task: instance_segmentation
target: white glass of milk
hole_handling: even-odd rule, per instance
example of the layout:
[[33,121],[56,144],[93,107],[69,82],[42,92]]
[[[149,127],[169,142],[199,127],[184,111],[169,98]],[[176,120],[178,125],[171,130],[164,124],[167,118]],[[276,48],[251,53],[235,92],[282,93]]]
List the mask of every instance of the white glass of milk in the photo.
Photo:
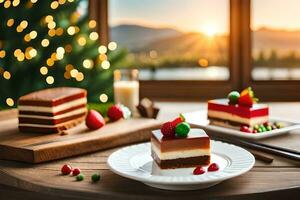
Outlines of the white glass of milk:
[[124,105],[130,109],[134,117],[135,116],[136,116],[137,111],[136,107],[139,103],[139,82],[138,77],[139,71],[136,69],[119,69],[114,71],[114,97],[115,103],[119,103]]

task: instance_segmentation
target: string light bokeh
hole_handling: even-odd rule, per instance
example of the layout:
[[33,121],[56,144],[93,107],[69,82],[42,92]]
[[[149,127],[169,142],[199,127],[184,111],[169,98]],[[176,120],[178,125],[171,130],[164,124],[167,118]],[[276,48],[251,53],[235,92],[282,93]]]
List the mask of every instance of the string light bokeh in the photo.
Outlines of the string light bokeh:
[[[17,45],[12,48],[7,50],[6,41],[0,41],[0,77],[7,81],[16,81],[14,76],[16,67],[31,65],[34,66],[35,74],[39,74],[33,79],[42,81],[49,86],[54,86],[59,83],[61,75],[67,81],[73,84],[75,82],[82,83],[82,86],[88,87],[89,85],[85,83],[85,79],[90,82],[91,76],[95,76],[95,72],[99,73],[104,70],[108,70],[112,67],[107,54],[117,49],[117,43],[112,41],[106,46],[101,44],[99,40],[102,37],[96,32],[97,22],[92,19],[87,21],[85,25],[81,25],[82,15],[76,10],[69,15],[67,20],[59,20],[56,14],[62,9],[67,6],[78,3],[79,0],[54,0],[49,1],[33,0],[27,0],[23,1],[17,0],[0,0],[0,9],[6,9],[6,15],[3,14],[5,19],[1,25],[6,31],[18,36],[16,40],[19,40],[20,47]],[[45,12],[45,16],[41,17],[38,22],[34,15],[34,11],[45,5],[53,12]],[[17,101],[17,96],[6,96],[4,100],[7,106],[12,107]],[[97,98],[99,102],[105,103],[109,100],[109,96],[99,89]],[[24,10],[24,16],[17,16],[13,8],[19,8]],[[81,61],[74,58],[75,53],[81,51],[84,56]],[[89,48],[92,46],[96,53],[88,54],[83,53],[85,48]],[[5,59],[12,59],[16,66],[7,63]],[[63,69],[62,74],[58,74],[59,70]]]

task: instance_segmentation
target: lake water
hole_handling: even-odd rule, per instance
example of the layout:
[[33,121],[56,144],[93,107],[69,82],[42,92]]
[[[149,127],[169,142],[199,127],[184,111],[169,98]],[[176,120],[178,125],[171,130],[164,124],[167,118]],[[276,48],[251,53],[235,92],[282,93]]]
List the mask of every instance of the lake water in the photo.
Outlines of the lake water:
[[[193,68],[189,67],[185,68],[184,67],[180,68],[163,68],[153,71],[150,69],[140,69],[140,80],[220,80],[218,81],[225,80],[229,80],[230,75],[228,67],[223,66],[212,66],[205,68]],[[300,68],[277,68],[261,67],[257,67],[252,70],[252,76],[254,80],[300,80]]]

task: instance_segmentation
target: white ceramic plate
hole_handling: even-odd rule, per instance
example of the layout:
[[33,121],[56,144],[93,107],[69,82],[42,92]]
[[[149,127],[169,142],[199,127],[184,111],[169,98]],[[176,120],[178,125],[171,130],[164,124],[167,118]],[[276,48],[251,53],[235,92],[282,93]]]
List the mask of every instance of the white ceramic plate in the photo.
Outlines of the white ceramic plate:
[[183,114],[186,119],[187,122],[191,124],[195,125],[205,130],[210,131],[215,131],[213,132],[218,133],[221,135],[229,135],[247,139],[252,140],[257,140],[261,139],[275,136],[279,135],[286,134],[293,130],[300,129],[300,122],[298,122],[281,118],[277,117],[269,117],[269,121],[272,123],[273,122],[278,122],[282,123],[284,127],[280,129],[277,129],[260,133],[252,134],[254,133],[248,133],[233,129],[209,124],[209,120],[207,118],[207,112],[205,111],[198,111],[194,112],[188,113]]
[[233,145],[216,141],[211,141],[211,162],[217,163],[221,168],[215,172],[207,172],[201,175],[193,175],[194,168],[171,169],[165,170],[161,170],[152,159],[150,143],[144,143],[125,147],[115,152],[109,156],[107,163],[112,171],[117,174],[124,177],[142,182],[147,185],[157,188],[171,190],[195,190],[210,187],[219,183],[222,181],[238,176],[250,170],[253,166],[255,162],[253,155],[243,148]]

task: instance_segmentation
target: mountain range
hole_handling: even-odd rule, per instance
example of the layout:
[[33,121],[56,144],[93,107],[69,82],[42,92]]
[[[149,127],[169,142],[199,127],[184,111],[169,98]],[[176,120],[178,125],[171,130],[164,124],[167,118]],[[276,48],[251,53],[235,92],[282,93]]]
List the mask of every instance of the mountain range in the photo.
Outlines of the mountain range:
[[[176,52],[199,52],[212,51],[209,53],[223,53],[227,51],[228,37],[225,35],[216,35],[212,40],[202,33],[196,32],[182,32],[172,28],[155,28],[137,25],[123,24],[111,28],[111,39],[117,42],[120,46],[128,48],[131,52],[146,52],[151,50],[155,50],[159,52],[169,53]],[[253,48],[254,52],[257,53],[263,50],[267,51],[275,49],[280,53],[285,53],[291,50],[300,51],[300,30],[298,31],[275,30],[268,28],[261,28],[252,32]]]

